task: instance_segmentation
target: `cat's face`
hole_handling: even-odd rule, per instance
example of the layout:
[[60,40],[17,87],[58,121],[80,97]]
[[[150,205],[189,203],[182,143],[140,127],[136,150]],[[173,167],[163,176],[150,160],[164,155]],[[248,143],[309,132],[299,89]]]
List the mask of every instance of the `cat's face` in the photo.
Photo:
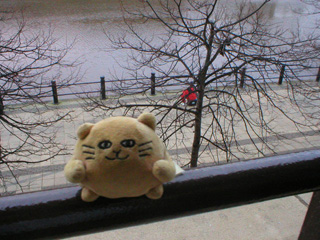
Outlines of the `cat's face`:
[[96,145],[82,144],[82,153],[85,157],[85,160],[90,160],[102,159],[111,161],[118,160],[122,161],[123,160],[127,160],[131,158],[137,158],[137,157],[141,158],[151,156],[152,146],[152,141],[143,142],[138,144],[135,139],[125,139],[118,141],[113,142],[106,137],[105,139],[101,141]]
[[151,155],[153,148],[152,140],[142,136],[140,131],[136,127],[136,121],[126,121],[121,123],[122,119],[113,119],[96,124],[93,126],[88,135],[84,140],[80,142],[81,154],[83,159],[89,161],[129,161],[133,159],[138,159],[145,158]]

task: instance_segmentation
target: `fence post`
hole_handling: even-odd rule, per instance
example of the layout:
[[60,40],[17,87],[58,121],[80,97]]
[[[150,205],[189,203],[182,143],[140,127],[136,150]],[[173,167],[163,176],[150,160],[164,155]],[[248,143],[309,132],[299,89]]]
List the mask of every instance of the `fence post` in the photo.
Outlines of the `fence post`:
[[106,98],[106,94],[105,81],[105,77],[103,76],[101,77],[100,78],[101,92],[101,100],[105,100]]
[[4,113],[4,108],[2,96],[0,93],[0,115],[3,115]]
[[244,86],[245,76],[246,72],[246,68],[243,68],[240,74],[241,74],[240,84],[240,88],[243,88]]
[[56,81],[51,81],[52,90],[53,96],[53,102],[54,104],[58,104],[59,103],[58,98],[57,90]]
[[151,95],[155,95],[155,73],[151,73]]
[[316,78],[316,82],[320,82],[320,66],[318,69],[318,73]]
[[238,85],[238,71],[236,71],[234,72],[235,82],[235,86],[237,89]]
[[285,65],[282,65],[279,78],[278,83],[278,85],[281,85],[283,80],[285,69]]

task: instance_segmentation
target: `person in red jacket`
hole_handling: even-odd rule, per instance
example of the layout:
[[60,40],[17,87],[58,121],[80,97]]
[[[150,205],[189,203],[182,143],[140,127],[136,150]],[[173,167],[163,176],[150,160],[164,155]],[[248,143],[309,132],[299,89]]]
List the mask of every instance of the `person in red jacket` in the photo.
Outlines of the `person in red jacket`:
[[196,105],[197,101],[197,95],[195,91],[195,87],[191,84],[190,85],[186,90],[184,90],[181,96],[183,104],[184,103],[188,102],[187,103],[187,105],[190,106]]

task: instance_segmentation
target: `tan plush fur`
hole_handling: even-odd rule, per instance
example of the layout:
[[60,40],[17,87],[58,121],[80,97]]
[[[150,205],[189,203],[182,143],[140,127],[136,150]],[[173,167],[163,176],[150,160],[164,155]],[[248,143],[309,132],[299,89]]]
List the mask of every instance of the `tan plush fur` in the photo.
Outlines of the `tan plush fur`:
[[144,195],[152,199],[157,199],[161,197],[163,193],[163,188],[162,184],[171,180],[175,177],[175,166],[163,143],[155,133],[155,128],[156,124],[155,117],[149,113],[144,113],[137,119],[126,117],[112,117],[101,121],[95,124],[86,123],[80,126],[77,133],[78,137],[73,156],[66,166],[64,170],[67,180],[73,183],[80,183],[82,190],[81,196],[84,201],[95,201],[100,195],[109,198],[134,197]]

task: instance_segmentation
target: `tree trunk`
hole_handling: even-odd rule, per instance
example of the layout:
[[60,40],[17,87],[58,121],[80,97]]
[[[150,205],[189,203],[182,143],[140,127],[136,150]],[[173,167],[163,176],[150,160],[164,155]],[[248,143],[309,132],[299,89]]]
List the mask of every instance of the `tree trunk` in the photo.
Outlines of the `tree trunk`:
[[194,137],[193,141],[191,157],[191,161],[190,165],[193,169],[193,167],[197,167],[198,162],[198,158],[200,147],[201,134],[202,118],[203,99],[204,95],[204,90],[203,86],[200,86],[198,92],[198,98],[197,102],[195,118]]

